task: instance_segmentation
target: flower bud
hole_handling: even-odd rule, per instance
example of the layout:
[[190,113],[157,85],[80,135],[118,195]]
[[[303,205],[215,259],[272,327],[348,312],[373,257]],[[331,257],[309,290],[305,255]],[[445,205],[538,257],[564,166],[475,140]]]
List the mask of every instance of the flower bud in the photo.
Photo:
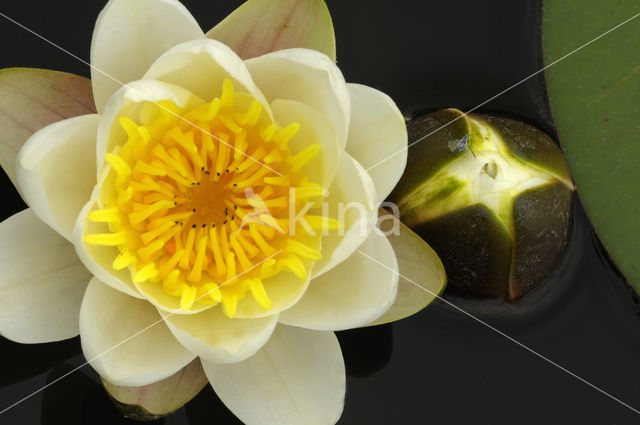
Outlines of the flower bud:
[[564,249],[567,241],[574,187],[570,177],[568,166],[559,148],[546,134],[531,126],[511,119],[475,114],[466,115],[456,109],[447,109],[412,119],[408,124],[410,146],[406,171],[389,199],[399,206],[401,220],[430,244],[443,261],[448,278],[448,290],[463,294],[482,296],[502,296],[509,300],[516,300],[547,277]]

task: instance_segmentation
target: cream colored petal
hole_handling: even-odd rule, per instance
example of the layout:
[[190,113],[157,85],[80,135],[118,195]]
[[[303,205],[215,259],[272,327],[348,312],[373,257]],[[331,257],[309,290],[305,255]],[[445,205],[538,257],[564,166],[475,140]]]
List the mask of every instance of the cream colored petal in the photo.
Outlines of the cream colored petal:
[[76,223],[74,229],[72,238],[78,257],[89,271],[100,280],[113,288],[133,297],[143,298],[138,291],[132,281],[128,270],[114,270],[112,266],[113,261],[119,253],[117,247],[102,246],[87,244],[84,239],[86,234],[108,233],[109,229],[106,223],[98,223],[90,221],[88,218],[89,213],[95,209],[99,209],[97,202],[100,193],[99,188],[95,188],[90,199],[80,212]]
[[223,81],[226,77],[231,79],[236,91],[248,93],[259,101],[268,109],[268,104],[264,96],[254,82],[245,64],[230,48],[216,40],[206,39],[202,40],[195,40],[175,46],[164,54],[154,62],[146,73],[144,78],[159,80],[183,87],[208,102],[221,94]]
[[148,302],[134,298],[115,290],[94,278],[90,283],[85,294],[80,312],[80,332],[83,351],[86,358],[94,369],[106,380],[115,385],[134,386],[146,385],[158,381],[174,374],[194,359],[196,355],[187,350],[175,339],[154,307]]
[[339,344],[333,332],[323,332],[279,325],[266,345],[253,356],[242,362],[230,364],[219,364],[203,361],[203,367],[208,378],[216,393],[227,407],[243,422],[248,425],[313,425],[336,424],[343,410],[346,384],[344,363]]
[[[398,263],[398,270],[399,280],[396,298],[392,306],[380,317],[373,321],[370,325],[392,322],[413,315],[426,307],[440,294],[444,291],[446,284],[446,275],[442,263],[434,251],[425,241],[385,210],[380,210],[380,217],[378,223],[378,228],[373,232],[386,235],[394,250]],[[385,262],[379,261],[384,265],[376,264],[382,267],[386,266]],[[377,262],[372,259],[368,258],[372,264]],[[356,253],[365,256],[361,252]]]
[[91,275],[79,261],[70,243],[60,236],[39,219],[30,208],[12,216],[0,224],[0,271],[0,335],[19,343],[41,343],[62,340],[76,336],[78,332],[78,320],[81,301]]
[[322,239],[322,259],[315,264],[312,277],[316,278],[334,267],[346,259],[367,239],[375,224],[377,217],[376,193],[374,184],[371,178],[358,162],[349,155],[343,152],[335,178],[329,190],[329,195],[324,201],[328,207],[328,216],[339,221],[341,226],[339,230],[329,231]]
[[284,127],[292,123],[300,123],[300,131],[290,140],[288,144],[294,154],[299,152],[313,144],[318,144],[321,148],[320,152],[308,163],[302,169],[309,178],[309,181],[320,184],[327,189],[334,179],[339,163],[341,152],[335,130],[325,116],[314,109],[300,102],[291,100],[276,99],[271,105],[275,120],[280,126]]
[[170,116],[176,116],[166,107],[156,103],[162,101],[171,101],[177,106],[188,110],[204,102],[184,88],[155,80],[138,80],[130,83],[120,89],[111,97],[105,106],[98,127],[97,146],[96,151],[98,180],[102,172],[105,154],[111,152],[115,146],[122,146],[127,140],[127,136],[119,121],[123,117],[131,119],[135,122],[139,122],[140,111],[144,105],[150,102],[157,104],[159,108]]
[[[290,325],[319,330],[343,330],[366,325],[379,317],[389,309],[395,299],[398,282],[398,265],[393,249],[385,236],[380,235],[374,231],[364,243],[347,259],[323,275],[312,280],[309,287],[301,299],[291,308],[283,312],[280,317],[281,322]],[[386,266],[384,267],[361,254],[360,250]]]
[[341,148],[345,146],[349,127],[351,111],[349,93],[342,73],[331,59],[325,55],[314,50],[297,48],[277,51],[256,58],[250,59],[245,62],[254,81],[264,94],[269,102],[278,99],[287,99],[294,100],[304,103],[326,115],[336,130]]
[[255,57],[272,51],[296,47],[302,47],[317,50],[324,53],[334,61],[336,57],[336,46],[334,30],[329,11],[324,0],[308,0],[304,1],[292,0],[250,0],[245,2],[236,9],[207,33],[207,37],[218,40],[229,46],[244,59]]
[[391,98],[382,92],[367,86],[356,84],[347,84],[351,98],[351,121],[346,149],[370,174],[375,184],[378,196],[378,203],[382,202],[396,185],[404,171],[407,159],[407,132],[404,118]]
[[166,323],[176,339],[202,359],[214,363],[231,363],[244,360],[251,356],[264,345],[271,335],[278,321],[278,314],[256,319],[228,318],[222,311],[222,306],[217,306],[195,315],[171,315],[163,314]]
[[178,0],[110,0],[99,15],[95,25],[91,45],[91,78],[97,111],[101,113],[110,96],[124,84],[140,79],[155,60],[163,53],[175,45],[193,39],[204,38],[204,34],[190,12]]
[[16,176],[19,188],[26,202],[41,219],[67,239],[71,240],[72,231],[79,212],[89,198],[96,183],[95,145],[99,115],[92,114],[72,118],[54,123],[34,133],[20,150],[16,162]]

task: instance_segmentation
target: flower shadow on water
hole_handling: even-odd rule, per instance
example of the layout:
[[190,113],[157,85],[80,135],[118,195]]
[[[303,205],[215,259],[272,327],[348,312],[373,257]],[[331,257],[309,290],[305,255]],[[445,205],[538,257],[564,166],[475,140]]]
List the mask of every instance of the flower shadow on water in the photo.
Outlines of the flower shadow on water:
[[[41,425],[48,425],[64,424],[68,425],[81,424],[139,424],[139,422],[124,418],[108,397],[106,393],[95,377],[90,376],[82,370],[74,371],[44,391],[41,410]],[[47,384],[75,369],[77,365],[66,362],[52,369],[48,376]],[[146,423],[153,424],[164,424],[164,418]]]
[[387,324],[336,332],[342,351],[347,375],[360,378],[370,376],[382,369],[389,361],[391,357],[393,349],[393,339],[392,324]]
[[[1,363],[0,368],[0,388],[22,381],[51,369],[74,355],[79,354],[81,350],[79,338],[59,342],[44,344],[22,344],[13,342],[5,338],[0,337],[0,352],[2,352],[2,358],[12,360]],[[18,361],[19,367],[16,367],[16,361]]]
[[200,425],[211,424],[211,418],[215,418],[215,422],[219,424],[235,424],[242,425],[242,422],[233,415],[224,405],[215,393],[210,385],[206,385],[202,391],[184,407],[188,420],[188,424],[193,425]]
[[[70,374],[43,391],[40,409],[41,424],[52,425],[63,423],[67,425],[84,424],[140,424],[138,422],[124,418],[122,414],[114,405],[100,384],[97,375],[87,366]],[[16,368],[13,362],[4,363],[0,372],[0,386],[4,387],[22,381],[48,371],[46,383],[50,383],[71,371],[85,361],[81,354],[79,338],[66,341],[47,344],[47,355],[43,356],[41,351],[36,350],[37,346],[18,344],[5,339],[0,339],[0,348],[10,359],[20,359],[20,367]],[[376,326],[337,332],[344,358],[347,375],[351,377],[362,378],[370,376],[381,370],[390,360],[393,349],[393,329],[391,324]],[[239,420],[228,410],[215,394],[208,384],[198,395],[181,409],[190,425],[208,424],[213,412],[220,424],[242,424]],[[176,418],[181,414],[175,413],[168,417],[145,423],[153,424],[180,423],[185,419]]]

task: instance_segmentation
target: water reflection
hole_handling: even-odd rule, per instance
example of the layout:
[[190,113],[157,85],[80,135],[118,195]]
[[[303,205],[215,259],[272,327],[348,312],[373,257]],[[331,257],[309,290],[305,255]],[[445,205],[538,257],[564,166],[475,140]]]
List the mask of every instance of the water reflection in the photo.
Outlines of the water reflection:
[[384,367],[389,361],[391,357],[393,349],[393,344],[392,323],[383,325],[337,332],[337,336],[339,341],[345,362],[345,366],[347,375],[355,377],[366,377],[372,375]]
[[2,358],[6,361],[0,362],[0,388],[22,381],[46,371],[75,355],[81,352],[80,343],[79,338],[74,338],[66,341],[43,344],[21,344],[13,342],[0,336],[0,351]]

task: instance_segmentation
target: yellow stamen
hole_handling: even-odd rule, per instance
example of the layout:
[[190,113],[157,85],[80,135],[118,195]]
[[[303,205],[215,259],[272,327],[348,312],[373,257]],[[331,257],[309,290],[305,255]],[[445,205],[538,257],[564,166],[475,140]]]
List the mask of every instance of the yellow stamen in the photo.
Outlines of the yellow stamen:
[[257,302],[266,310],[270,310],[272,307],[272,303],[266,292],[261,279],[259,278],[255,278],[251,279],[246,279],[248,284],[252,295]]
[[121,219],[120,218],[119,210],[116,206],[112,208],[105,209],[99,210],[95,210],[90,212],[88,217],[90,221],[96,222],[115,223],[119,223]]
[[278,293],[266,279],[281,273],[291,273],[299,279],[307,279],[311,264],[322,257],[313,238],[302,232],[300,237],[288,232],[291,212],[307,221],[312,229],[336,229],[339,223],[331,218],[306,214],[307,200],[327,196],[324,188],[309,180],[303,167],[317,164],[311,161],[320,152],[320,144],[308,144],[306,149],[293,152],[288,143],[294,137],[300,137],[300,124],[292,123],[279,130],[257,99],[246,100],[246,94],[236,95],[231,79],[223,81],[220,97],[186,111],[169,101],[143,103],[137,113],[118,120],[127,140],[104,156],[106,165],[112,169],[101,184],[100,208],[89,213],[89,220],[102,225],[106,230],[83,236],[86,243],[103,246],[113,250],[112,267],[116,270],[129,270],[143,292],[156,283],[174,302],[166,307],[188,310],[199,304],[220,308],[227,317],[234,317],[245,297],[250,296],[265,310],[271,310],[273,303],[265,288],[274,296]]
[[233,294],[223,294],[221,299],[224,313],[227,317],[232,318],[235,316],[237,309],[238,299],[237,295]]
[[100,234],[91,234],[85,236],[85,242],[94,245],[111,246],[115,246],[125,244],[128,240],[126,232],[122,231],[121,232]]

